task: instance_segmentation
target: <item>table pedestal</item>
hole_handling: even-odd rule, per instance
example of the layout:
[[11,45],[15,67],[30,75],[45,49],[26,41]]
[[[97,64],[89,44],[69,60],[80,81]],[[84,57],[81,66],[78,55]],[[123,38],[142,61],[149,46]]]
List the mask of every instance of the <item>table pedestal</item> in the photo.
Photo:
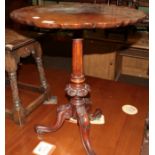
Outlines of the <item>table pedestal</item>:
[[[59,129],[62,125],[66,119],[70,119],[71,117],[76,118],[79,126],[80,131],[83,144],[86,151],[88,155],[95,155],[95,154],[91,146],[89,136],[90,124],[90,120],[89,116],[87,112],[88,112],[90,106],[89,101],[86,97],[89,93],[90,89],[89,85],[85,83],[85,77],[83,73],[83,46],[82,39],[73,39],[72,59],[72,71],[70,83],[66,86],[66,91],[67,93],[71,98],[69,103],[64,105],[60,105],[57,109],[57,120],[55,124],[51,127],[48,127],[40,125],[36,126],[35,131],[39,134],[44,133],[53,132]],[[101,112],[98,108],[93,115],[92,119],[93,118],[99,115],[101,115]]]

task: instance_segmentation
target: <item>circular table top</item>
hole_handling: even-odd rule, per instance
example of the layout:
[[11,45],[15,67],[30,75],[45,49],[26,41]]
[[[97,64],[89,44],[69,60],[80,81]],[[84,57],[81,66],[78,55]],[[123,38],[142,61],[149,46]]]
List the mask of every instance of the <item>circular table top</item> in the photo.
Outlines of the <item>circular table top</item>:
[[81,29],[86,28],[84,29],[100,28],[104,29],[105,28],[111,28],[123,26],[126,26],[130,24],[133,24],[145,18],[146,15],[141,11],[132,8],[120,6],[103,4],[80,3],[61,3],[59,4],[55,4],[44,6],[31,6],[15,10],[11,13],[11,18],[17,22],[41,28],[46,28],[51,29],[55,28],[68,29]]

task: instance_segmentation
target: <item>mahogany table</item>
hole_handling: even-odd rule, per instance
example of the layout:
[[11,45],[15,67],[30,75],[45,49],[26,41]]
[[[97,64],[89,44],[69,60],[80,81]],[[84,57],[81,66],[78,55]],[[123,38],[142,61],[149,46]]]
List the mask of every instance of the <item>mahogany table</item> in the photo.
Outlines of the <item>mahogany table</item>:
[[[16,10],[11,13],[11,18],[19,23],[34,26],[41,28],[48,29],[67,29],[74,30],[76,35],[73,40],[72,57],[72,72],[70,82],[66,87],[67,94],[70,98],[70,102],[67,104],[59,106],[57,110],[57,120],[54,126],[50,127],[42,126],[40,125],[36,127],[36,132],[39,133],[51,132],[55,131],[61,127],[64,121],[64,120],[68,119],[73,116],[77,118],[84,147],[88,155],[96,155],[91,145],[89,138],[89,131],[90,127],[89,118],[86,106],[87,102],[86,98],[90,91],[89,85],[85,83],[85,78],[83,68],[83,60],[82,56],[83,54],[83,50],[81,34],[81,30],[86,29],[90,29],[101,28],[99,29],[111,28],[129,25],[129,24],[133,24],[145,18],[145,14],[142,12],[131,8],[123,7],[119,7],[114,5],[98,4],[74,3],[63,3],[61,4],[57,4],[46,6],[35,6],[27,7]],[[100,114],[99,109],[95,114]]]

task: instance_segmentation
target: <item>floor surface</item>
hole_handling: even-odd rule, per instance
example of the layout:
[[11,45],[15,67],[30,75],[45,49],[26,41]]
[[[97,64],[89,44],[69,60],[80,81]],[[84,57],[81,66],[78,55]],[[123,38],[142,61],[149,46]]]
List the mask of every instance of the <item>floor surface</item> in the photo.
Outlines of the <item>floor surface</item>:
[[[67,57],[56,57],[44,56],[43,59],[44,63],[44,67],[46,68],[50,68],[51,67],[57,69],[62,69],[68,71],[66,72],[71,72],[71,58]],[[126,82],[131,84],[140,85],[144,86],[149,87],[149,80],[141,78],[134,77],[125,75],[124,75],[120,76],[120,77],[118,81]],[[143,144],[141,155],[149,155],[149,143],[147,142]]]

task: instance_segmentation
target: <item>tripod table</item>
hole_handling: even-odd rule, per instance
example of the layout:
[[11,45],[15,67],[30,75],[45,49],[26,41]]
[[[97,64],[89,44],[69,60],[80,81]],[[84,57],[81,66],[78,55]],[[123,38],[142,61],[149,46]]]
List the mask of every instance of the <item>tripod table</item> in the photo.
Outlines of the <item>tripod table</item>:
[[[127,25],[134,24],[144,19],[146,15],[141,11],[131,8],[119,6],[103,4],[78,3],[60,3],[44,6],[32,6],[19,9],[15,10],[11,13],[11,18],[15,21],[24,24],[44,29],[57,29],[72,30],[75,34],[73,39],[72,48],[72,72],[70,82],[66,87],[67,94],[70,98],[70,102],[68,104],[60,105],[57,109],[57,120],[53,127],[48,127],[40,125],[35,128],[37,133],[42,133],[51,132],[55,131],[60,128],[65,120],[73,116],[77,118],[84,147],[88,155],[96,155],[91,145],[89,137],[90,124],[89,117],[86,106],[87,102],[86,98],[89,93],[90,89],[89,85],[85,83],[85,78],[83,68],[83,39],[81,34],[84,29],[99,29],[114,28]],[[96,110],[96,115],[101,113],[100,110]]]

